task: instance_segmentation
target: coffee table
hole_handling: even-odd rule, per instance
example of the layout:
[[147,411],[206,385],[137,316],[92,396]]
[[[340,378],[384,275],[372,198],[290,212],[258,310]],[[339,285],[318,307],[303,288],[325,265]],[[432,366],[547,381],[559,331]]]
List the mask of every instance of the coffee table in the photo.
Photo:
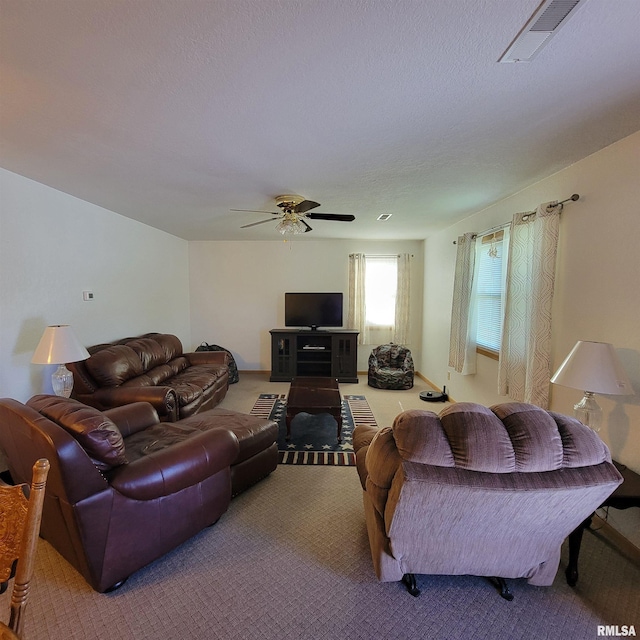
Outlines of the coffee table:
[[329,413],[337,422],[337,442],[341,443],[342,414],[341,398],[337,379],[329,377],[294,377],[292,381],[287,401],[286,416],[286,439],[290,440],[291,430],[291,422],[296,415],[303,412],[315,415],[325,413]]

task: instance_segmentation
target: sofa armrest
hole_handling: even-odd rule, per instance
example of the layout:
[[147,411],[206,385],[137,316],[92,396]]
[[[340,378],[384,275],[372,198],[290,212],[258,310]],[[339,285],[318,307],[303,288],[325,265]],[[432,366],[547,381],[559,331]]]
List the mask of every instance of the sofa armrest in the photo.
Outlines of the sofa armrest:
[[110,418],[116,425],[124,438],[143,430],[151,426],[160,422],[158,414],[152,405],[147,402],[136,402],[134,403],[120,406],[104,411],[104,414]]
[[228,366],[229,362],[228,354],[224,351],[201,351],[197,352],[185,353],[183,355],[187,358],[191,365],[215,364]]
[[[384,519],[388,494],[398,470],[402,465],[402,459],[397,449],[393,434],[392,427],[383,427],[376,434],[367,448],[364,463],[364,469],[361,473],[361,480],[365,485],[365,489],[378,513]],[[365,451],[364,446],[360,451]]]
[[370,444],[379,430],[377,426],[365,425],[358,425],[353,432],[353,447],[356,458],[356,465],[362,488],[366,491],[366,481],[368,473],[366,466],[366,457]]
[[109,481],[112,488],[130,498],[138,500],[151,500],[172,494],[199,483],[230,466],[237,457],[239,449],[238,440],[233,433],[225,429],[211,429],[139,459],[129,464],[118,467],[109,473]]
[[161,419],[167,418],[172,421],[177,419],[177,398],[174,390],[167,386],[128,386],[126,387],[108,387],[97,389],[94,393],[85,395],[78,395],[77,399],[104,411],[112,408],[137,402],[146,402],[151,404]]
[[354,429],[353,436],[353,448],[356,453],[363,447],[368,447],[379,430],[378,426],[366,425],[359,425]]

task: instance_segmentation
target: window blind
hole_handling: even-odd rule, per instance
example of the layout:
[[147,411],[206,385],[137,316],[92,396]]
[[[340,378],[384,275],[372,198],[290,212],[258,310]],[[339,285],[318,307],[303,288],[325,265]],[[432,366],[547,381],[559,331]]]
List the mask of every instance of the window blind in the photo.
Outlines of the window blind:
[[504,287],[503,268],[504,235],[502,231],[485,237],[478,244],[477,254],[476,258],[478,263],[477,298],[477,332],[476,341],[478,346],[497,353],[500,349],[503,317],[503,291]]

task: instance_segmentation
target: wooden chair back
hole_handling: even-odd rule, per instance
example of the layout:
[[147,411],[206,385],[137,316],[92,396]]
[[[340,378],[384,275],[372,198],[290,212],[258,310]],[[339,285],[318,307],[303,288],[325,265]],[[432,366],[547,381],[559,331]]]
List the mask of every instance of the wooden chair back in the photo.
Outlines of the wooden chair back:
[[[25,609],[35,562],[35,555],[40,528],[46,483],[50,465],[48,459],[42,458],[34,463],[31,487],[27,498],[24,491],[25,485],[10,486],[0,482],[0,594],[6,590],[9,579],[15,575],[11,601],[10,621],[8,627],[18,638],[22,637]],[[0,637],[5,637],[2,626],[0,622]]]

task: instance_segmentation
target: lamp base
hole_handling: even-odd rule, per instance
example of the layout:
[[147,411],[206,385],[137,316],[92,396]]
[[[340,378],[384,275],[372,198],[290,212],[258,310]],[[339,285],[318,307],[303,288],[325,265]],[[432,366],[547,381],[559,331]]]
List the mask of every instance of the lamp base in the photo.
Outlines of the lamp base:
[[70,397],[73,386],[73,376],[72,372],[68,370],[64,364],[60,364],[57,369],[52,375],[52,385],[55,395],[66,398]]
[[585,395],[579,403],[574,406],[574,416],[581,422],[596,432],[600,432],[602,421],[602,417],[603,413],[601,408],[596,401],[593,392],[585,391]]

